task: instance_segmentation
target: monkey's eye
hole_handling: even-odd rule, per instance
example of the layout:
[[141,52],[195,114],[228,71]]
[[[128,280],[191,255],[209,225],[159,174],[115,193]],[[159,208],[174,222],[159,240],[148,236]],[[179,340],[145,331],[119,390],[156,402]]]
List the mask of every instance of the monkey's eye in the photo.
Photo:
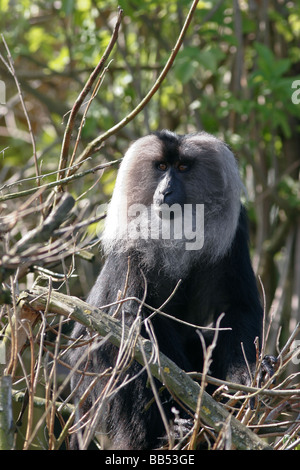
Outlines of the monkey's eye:
[[162,162],[158,162],[156,166],[158,170],[162,171],[166,171],[168,169],[168,165],[166,163]]
[[179,164],[177,168],[179,172],[185,172],[189,170],[190,168],[191,167],[187,164],[186,164],[180,163],[182,164]]

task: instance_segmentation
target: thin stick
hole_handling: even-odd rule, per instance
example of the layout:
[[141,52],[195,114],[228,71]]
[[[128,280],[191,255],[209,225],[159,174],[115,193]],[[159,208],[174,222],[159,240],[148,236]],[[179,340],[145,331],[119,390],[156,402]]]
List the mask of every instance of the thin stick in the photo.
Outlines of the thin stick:
[[[89,99],[85,109],[83,115],[79,129],[76,140],[73,152],[70,161],[69,166],[71,167],[72,166],[75,159],[76,152],[80,141],[82,131],[88,111],[103,82],[104,78],[105,75],[108,69],[111,62],[112,62],[111,60],[107,67],[105,67],[101,74],[93,91],[91,98]],[[70,169],[68,169],[67,176],[69,175]]]
[[37,160],[36,144],[29,116],[27,111],[22,92],[16,73],[14,68],[13,61],[10,51],[3,35],[1,33],[2,40],[6,49],[7,53],[8,63],[7,63],[0,53],[0,58],[6,66],[13,77],[16,85],[25,117],[27,123],[33,150],[33,154],[37,179],[37,185],[40,186],[40,181],[38,177],[39,175],[39,170]]
[[34,341],[33,334],[30,322],[26,325],[26,329],[30,345],[30,354],[31,358],[30,363],[30,375],[28,380],[29,384],[28,395],[29,393],[28,409],[28,413],[26,433],[23,450],[28,450],[29,446],[28,447],[28,442],[32,431],[34,414],[34,390],[33,386],[34,380],[34,357],[35,359],[34,352]]
[[216,325],[216,330],[211,344],[206,348],[204,338],[199,331],[199,334],[202,344],[203,351],[205,351],[204,356],[203,372],[201,382],[201,384],[196,406],[194,424],[193,428],[193,432],[189,444],[189,450],[192,450],[196,448],[197,435],[198,435],[201,424],[201,409],[203,396],[206,384],[206,376],[208,373],[212,360],[212,353],[216,346],[217,342],[218,334],[218,330],[220,326],[221,321],[225,314],[221,314],[217,320]]
[[[199,0],[194,0],[173,50],[167,62],[158,78],[148,93],[144,98],[137,106],[137,107],[118,123],[107,131],[90,142],[82,153],[78,158],[76,162],[79,165],[88,157],[94,153],[104,141],[121,129],[136,117],[144,108],[149,102],[158,90],[163,82],[172,66],[181,46],[198,4]],[[73,170],[71,174],[75,171]]]
[[120,27],[123,10],[119,8],[118,18],[111,38],[109,43],[101,59],[96,67],[93,71],[80,94],[74,104],[70,114],[64,136],[60,158],[58,179],[61,180],[65,175],[65,171],[67,164],[69,150],[71,138],[75,122],[75,118],[81,106],[92,87],[94,82],[99,74],[102,70],[117,40],[118,36],[118,32]]
[[[39,190],[36,188],[30,188],[26,190],[13,193],[7,194],[3,196],[0,196],[0,202],[3,202],[7,200],[13,199],[30,195],[36,192],[38,197],[39,191],[51,189],[59,185],[66,184],[70,183],[73,180],[86,176],[87,174],[94,173],[99,170],[106,168],[119,163],[121,160],[117,160],[97,165],[95,168],[89,169],[77,174],[73,174],[62,179],[58,181],[53,181],[49,183],[40,186]],[[74,167],[78,168],[77,163]]]
[[[110,334],[109,341],[118,347],[122,345],[123,336],[125,331],[125,343],[130,337],[130,332],[128,327],[117,320],[105,314],[100,310],[85,303],[78,299],[54,292],[52,292],[49,307],[49,311],[61,315],[79,322],[90,329],[96,330],[102,336],[106,336]],[[156,379],[161,380],[161,370],[163,370],[164,382],[187,407],[195,410],[200,389],[199,385],[189,378],[186,374],[164,355],[160,353],[160,364],[149,362],[151,372]],[[208,425],[219,431],[228,415],[226,410],[203,390],[201,412],[201,418]],[[233,417],[231,423],[232,441],[237,448],[241,449],[263,449],[270,448],[255,435]],[[34,288],[31,292],[23,292],[19,299],[19,304],[20,308],[29,308],[29,306],[37,311],[45,310],[45,302],[48,297],[48,289],[39,286]],[[136,341],[134,355],[135,359],[144,366],[143,356],[140,345],[141,340],[143,343],[143,350],[149,359],[153,353],[153,344],[148,340],[138,337],[140,341]]]

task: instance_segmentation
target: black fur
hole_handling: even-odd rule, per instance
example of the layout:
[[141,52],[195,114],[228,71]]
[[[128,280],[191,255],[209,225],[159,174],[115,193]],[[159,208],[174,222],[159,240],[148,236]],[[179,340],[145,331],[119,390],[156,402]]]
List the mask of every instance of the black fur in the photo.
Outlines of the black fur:
[[[224,379],[229,375],[240,382],[247,380],[247,370],[241,347],[242,342],[249,364],[253,365],[256,359],[255,338],[260,338],[262,321],[262,309],[249,255],[247,219],[245,209],[241,206],[238,226],[231,248],[223,258],[212,264],[201,258],[193,265],[172,298],[163,310],[173,316],[203,326],[211,319],[215,322],[221,314],[226,313],[220,327],[229,327],[233,330],[220,332],[214,353],[210,373],[217,378]],[[145,372],[119,392],[110,402],[109,407],[104,410],[100,432],[107,433],[109,440],[107,447],[117,449],[150,449],[162,445],[165,431],[159,411],[155,403],[149,407],[153,394],[147,382],[147,375]],[[99,307],[114,302],[118,296],[118,291],[124,289],[128,268],[128,257],[130,257],[130,266],[126,297],[134,296],[142,299],[144,295],[146,277],[147,285],[147,295],[144,303],[158,309],[174,290],[176,283],[161,269],[159,258],[154,269],[144,269],[144,278],[141,274],[142,261],[139,253],[134,250],[123,253],[113,253],[109,255],[101,272],[87,300],[91,304]],[[193,327],[188,327],[156,314],[152,321],[160,350],[186,371],[201,371],[203,354],[199,336]],[[87,366],[88,371],[100,372],[114,365],[117,354],[117,348],[106,341],[92,356]],[[107,383],[108,378],[101,378],[83,405],[82,414],[88,411]],[[128,326],[135,319],[139,304],[133,300],[124,304],[123,308]],[[171,409],[174,404],[166,392],[161,398],[167,418],[171,420],[174,416]],[[75,375],[72,388],[80,381],[78,396],[85,391],[92,378]],[[134,362],[124,374],[135,375],[140,369],[140,365]],[[73,366],[82,353],[81,349],[76,349],[71,354],[70,362]],[[85,332],[77,325],[73,334],[77,336]],[[146,318],[150,312],[143,307],[141,317]],[[116,306],[105,309],[109,313],[114,313]],[[76,436],[73,440],[73,447],[76,448]],[[209,342],[209,334],[205,338]]]

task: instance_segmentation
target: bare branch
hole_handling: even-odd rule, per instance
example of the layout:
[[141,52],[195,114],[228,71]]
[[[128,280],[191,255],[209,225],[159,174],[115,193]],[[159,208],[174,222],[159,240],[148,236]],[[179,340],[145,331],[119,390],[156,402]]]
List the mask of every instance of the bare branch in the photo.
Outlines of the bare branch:
[[[121,160],[117,160],[98,165],[91,169],[89,169],[77,174],[73,170],[71,176],[68,176],[60,180],[54,181],[40,186],[39,190],[36,188],[30,188],[26,190],[13,193],[7,194],[3,196],[0,196],[0,202],[3,202],[9,200],[27,196],[36,193],[38,198],[39,192],[37,191],[44,190],[49,190],[57,187],[62,184],[68,184],[74,180],[81,178],[87,175],[111,166],[118,164]],[[72,166],[72,169],[78,169],[78,164]]]
[[[179,36],[167,62],[155,83],[143,100],[138,104],[136,108],[117,124],[88,144],[85,149],[75,162],[79,165],[87,158],[92,155],[99,148],[102,143],[121,129],[136,117],[144,108],[149,102],[158,90],[166,77],[171,68],[183,42],[185,35],[194,15],[199,0],[194,0]],[[71,174],[75,171],[72,169]]]
[[[79,322],[88,328],[96,331],[102,336],[109,336],[109,341],[118,347],[124,334],[127,338],[129,334],[128,328],[121,325],[119,321],[104,313],[99,309],[89,305],[79,299],[54,292],[52,292],[49,301],[49,311]],[[160,365],[156,362],[151,361],[153,345],[150,341],[141,337],[135,342],[134,357],[140,364],[145,365],[144,354],[147,359],[152,375],[162,382],[162,368],[163,374],[163,379],[166,385],[184,405],[195,411],[197,406],[197,401],[200,389],[199,385],[195,382],[169,359],[160,352]],[[232,434],[232,440],[235,446],[240,449],[255,449],[260,450],[269,448],[263,441],[232,416],[230,422]],[[201,419],[218,431],[222,430],[222,425],[229,417],[228,412],[203,390],[201,409]],[[21,309],[30,308],[37,311],[44,310],[48,300],[48,289],[37,286],[30,292],[25,292],[20,296],[18,304]]]
[[123,10],[119,9],[117,21],[110,41],[100,61],[96,67],[93,71],[83,89],[77,99],[71,111],[64,136],[59,164],[59,168],[60,172],[57,179],[61,180],[64,176],[67,165],[68,155],[70,145],[71,137],[75,122],[75,118],[83,102],[87,95],[90,91],[97,77],[102,70],[117,40],[119,28],[120,27]]
[[[36,144],[29,116],[26,107],[23,96],[22,90],[20,85],[15,71],[12,57],[10,51],[3,35],[3,33],[1,36],[7,52],[8,64],[0,53],[0,58],[6,66],[13,77],[17,88],[23,110],[27,123],[31,141],[32,144],[34,161],[36,174],[37,177],[39,176],[39,170],[37,160]],[[38,178],[37,180],[37,184],[39,187],[40,182]]]

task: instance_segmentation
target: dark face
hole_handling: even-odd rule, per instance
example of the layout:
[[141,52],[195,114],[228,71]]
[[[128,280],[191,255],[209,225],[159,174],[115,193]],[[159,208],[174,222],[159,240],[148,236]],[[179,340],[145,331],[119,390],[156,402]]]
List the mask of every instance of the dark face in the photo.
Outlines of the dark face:
[[[180,136],[167,130],[140,138],[131,145],[125,155],[119,171],[116,186],[108,214],[104,240],[108,240],[106,250],[115,249],[120,241],[122,250],[137,245],[138,238],[158,240],[165,227],[172,229],[172,240],[177,240],[181,229],[184,236],[182,240],[193,239],[189,236],[194,234],[199,242],[198,232],[202,231],[201,223],[204,219],[205,233],[204,249],[209,257],[216,259],[228,250],[236,230],[240,209],[240,197],[242,186],[234,155],[222,141],[204,132]],[[172,217],[174,224],[157,224],[157,215],[168,222]],[[168,237],[163,236],[164,243]]]
[[[191,168],[190,162],[186,159],[182,159],[180,153],[180,137],[172,135],[164,134],[160,133],[158,136],[162,144],[162,151],[159,158],[156,157],[153,162],[153,170],[156,174],[157,181],[158,181],[156,189],[154,193],[153,200],[154,205],[160,217],[164,217],[163,205],[177,207],[173,205],[179,205],[182,209],[186,202],[185,175]],[[167,211],[166,217],[174,218],[175,214],[176,213]]]
[[161,206],[162,204],[166,204],[170,206],[174,204],[184,205],[186,201],[186,195],[182,173],[187,172],[189,168],[187,164],[183,164],[177,161],[174,166],[166,161],[163,162],[155,162],[156,170],[158,174],[161,173],[158,178],[158,184],[155,192],[153,197],[153,201],[156,206]]
[[180,136],[164,131],[156,134],[161,143],[162,147],[161,155],[154,158],[153,166],[156,174],[157,186],[154,194],[153,201],[155,205],[167,204],[170,206],[174,204],[180,204],[178,205],[203,203],[208,204],[213,200],[215,205],[218,198],[218,193],[223,194],[223,177],[213,151],[210,146],[209,149],[204,142],[200,143],[190,137],[184,136]]
[[215,210],[219,205],[224,203],[225,184],[221,153],[220,148],[214,148],[211,142],[196,136],[181,136],[167,131],[163,131],[138,140],[132,148],[127,166],[127,173],[131,178],[126,181],[128,185],[125,190],[128,198],[129,205],[139,203],[148,207],[153,204],[158,207],[164,204],[171,206],[178,203],[181,207],[185,204],[204,204],[208,210],[213,204]]

